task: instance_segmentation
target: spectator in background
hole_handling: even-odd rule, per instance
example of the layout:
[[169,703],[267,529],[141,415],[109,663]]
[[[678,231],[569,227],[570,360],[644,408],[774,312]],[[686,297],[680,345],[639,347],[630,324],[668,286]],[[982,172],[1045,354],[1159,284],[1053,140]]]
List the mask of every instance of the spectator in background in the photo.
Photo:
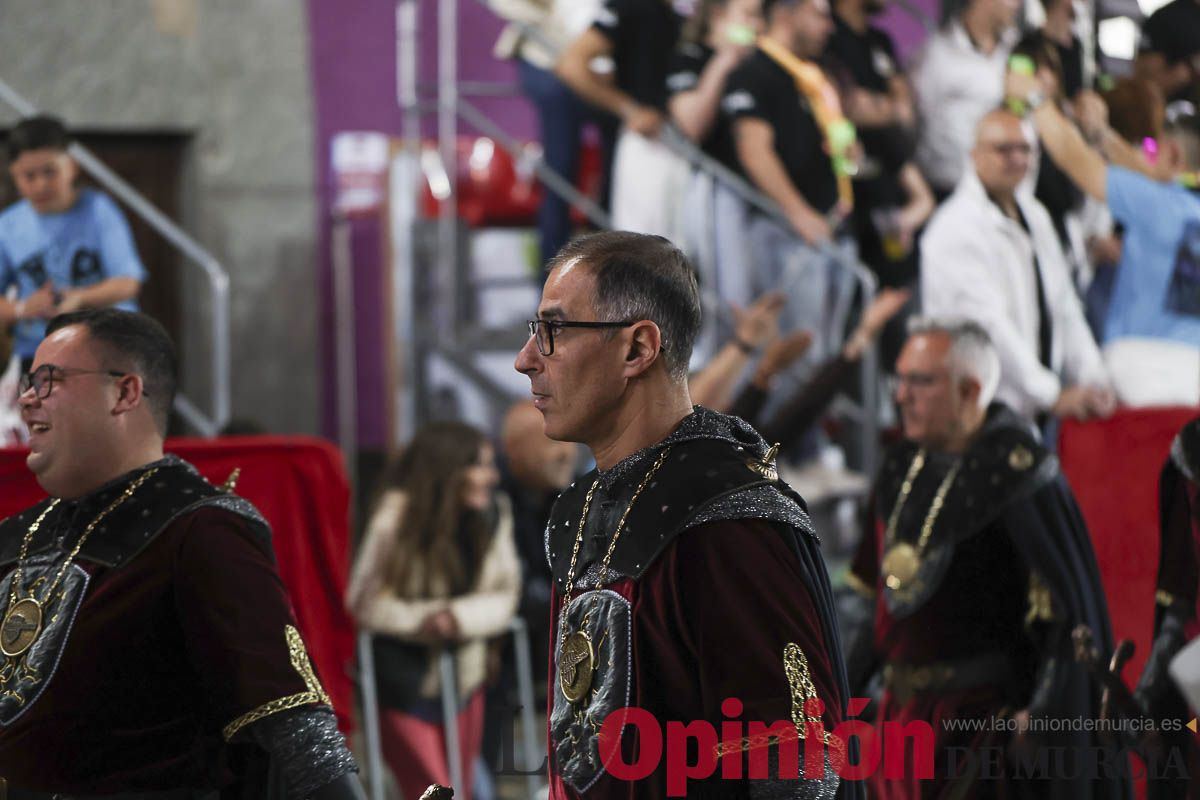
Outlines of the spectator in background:
[[575,443],[554,441],[544,435],[542,416],[530,399],[513,404],[505,417],[501,431],[502,457],[501,488],[512,501],[515,541],[524,577],[519,614],[528,622],[536,665],[546,663],[550,618],[551,575],[545,552],[545,529],[555,498],[572,482],[581,452]]
[[460,706],[458,725],[465,785],[455,789],[467,799],[483,729],[487,639],[505,631],[516,609],[520,592],[520,568],[514,546],[512,518],[507,499],[495,492],[498,479],[491,445],[474,429],[458,422],[432,423],[416,435],[392,471],[388,488],[377,503],[351,576],[346,602],[361,629],[376,633],[374,642],[383,754],[405,797],[419,797],[430,783],[449,784],[438,655],[448,647],[455,655]]
[[[502,32],[493,51],[498,58],[515,59],[521,90],[537,110],[543,155],[546,164],[569,181],[574,181],[578,170],[581,137],[584,124],[589,115],[586,105],[553,72],[559,53],[591,24],[601,0],[488,0],[488,5],[495,13],[511,22]],[[547,189],[538,212],[540,263],[544,264],[569,240],[571,231],[570,206],[562,197]],[[596,120],[602,128],[615,126],[608,120]]]
[[[715,161],[735,172],[739,167],[730,122],[720,114],[720,103],[728,76],[737,65],[754,50],[754,42],[762,28],[761,0],[701,0],[683,30],[681,39],[671,59],[667,76],[669,117],[679,131]],[[699,272],[701,285],[723,302],[746,306],[752,297],[745,231],[748,210],[740,195],[705,171],[696,171],[680,205],[683,218],[681,247],[690,255]],[[719,314],[710,314],[716,325],[707,325],[701,341],[711,330],[719,342],[734,334],[728,319]],[[699,344],[697,350],[711,349]]]
[[822,365],[807,384],[787,400],[782,409],[769,419],[763,419],[761,413],[769,393],[774,374],[768,369],[770,350],[748,383],[738,396],[730,413],[747,420],[761,432],[766,440],[786,445],[799,439],[820,419],[836,395],[849,387],[864,355],[886,325],[910,299],[910,289],[884,288],[864,310],[854,330],[837,354]]
[[1042,102],[1036,79],[1010,74],[1007,93],[1035,110],[1032,116],[1046,151],[1084,192],[1108,204],[1114,218],[1125,226],[1121,260],[1105,325],[1104,354],[1120,400],[1126,405],[1191,405],[1200,402],[1200,199],[1195,192],[1197,171],[1200,167],[1200,121],[1190,103],[1169,107],[1164,137],[1157,143],[1155,162],[1149,167],[1138,152],[1105,126],[1102,104],[1082,119],[1091,140],[1103,143],[1104,155],[1094,149],[1052,103]]
[[1076,15],[1072,0],[1040,0],[1046,17],[1041,28],[1030,32],[1021,39],[1027,47],[1043,49],[1048,63],[1056,75],[1061,94],[1065,99],[1072,100],[1086,87],[1084,83],[1083,43],[1074,34]]
[[779,323],[784,329],[808,328],[814,333],[810,359],[824,359],[838,348],[854,282],[845,265],[856,261],[853,241],[838,230],[853,202],[850,180],[843,163],[846,150],[837,143],[838,130],[846,125],[834,87],[816,64],[832,28],[827,0],[765,0],[763,7],[766,30],[756,49],[729,77],[721,108],[730,118],[739,162],[750,182],[778,204],[790,224],[790,231],[760,213],[752,216],[749,226],[751,264],[755,264],[754,293],[779,288],[789,297]]
[[[124,216],[108,196],[96,190],[75,187],[79,167],[67,152],[71,141],[61,121],[47,115],[22,119],[8,137],[9,171],[23,199],[0,214],[0,325],[16,324],[16,349],[23,373],[29,371],[36,348],[44,336],[48,318],[82,309],[112,306],[136,311],[136,298],[146,275]],[[17,301],[3,298],[4,291],[16,286]]]
[[[670,187],[686,179],[686,167],[656,140],[666,120],[666,79],[669,62],[684,20],[669,0],[605,0],[591,27],[574,40],[561,55],[556,70],[560,78],[586,101],[617,116],[622,121],[612,164],[612,221],[614,228],[659,233],[673,233],[669,205]],[[616,72],[611,81],[593,71],[593,61],[609,56]]]
[[1032,148],[1022,129],[1021,119],[1008,110],[995,110],[980,121],[972,154],[973,168],[963,176],[953,194],[935,213],[922,239],[922,304],[924,313],[946,316],[957,315],[976,321],[988,332],[999,356],[1001,372],[997,398],[1027,418],[1038,420],[1047,413],[1080,419],[1110,414],[1114,403],[1097,345],[1086,323],[1049,215],[1035,198],[1017,190],[1028,170]]
[[953,18],[926,43],[910,72],[916,101],[919,135],[916,152],[917,162],[938,198],[943,200],[953,190],[966,169],[976,127],[980,119],[1003,99],[1006,62],[1016,39],[1014,20],[1020,5],[1016,0],[970,0],[958,17]]
[[[1025,56],[1032,62],[1048,99],[1065,107],[1082,91],[1082,72],[1081,49],[1070,33],[1072,1],[1068,0],[1054,0],[1058,5],[1051,4],[1046,7],[1047,23],[1045,28],[1029,32],[1015,46],[1013,56]],[[1072,254],[1072,237],[1067,227],[1070,215],[1079,211],[1083,204],[1084,196],[1044,153],[1040,153],[1036,174],[1035,195],[1050,215],[1063,248],[1069,258]],[[1067,51],[1068,62],[1063,60],[1064,49],[1057,39],[1059,28],[1064,26],[1067,35],[1075,45],[1074,53]]]
[[801,330],[780,335],[778,320],[786,299],[781,292],[770,292],[759,297],[744,310],[733,304],[734,332],[729,341],[699,370],[689,376],[688,388],[693,404],[723,413],[729,413],[740,378],[753,359],[758,358],[754,373],[756,381],[769,383],[775,375],[804,354],[811,343],[811,333]]
[[[854,212],[852,220],[861,258],[874,272],[883,287],[913,286],[917,278],[919,258],[915,248],[918,233],[934,209],[934,197],[913,159],[915,144],[915,112],[908,82],[899,67],[890,35],[870,22],[886,8],[887,0],[834,0],[834,30],[825,49],[825,62],[841,88],[846,115],[856,126],[866,159],[854,182]],[[905,338],[903,313],[894,318],[883,337],[883,363],[889,370]]]
[[1188,99],[1194,102],[1200,101],[1197,90],[1200,77],[1200,0],[1173,0],[1155,11],[1143,25],[1139,50],[1135,63],[1135,74],[1156,84],[1168,100]]
[[[1101,101],[1109,123],[1102,127],[1147,157],[1146,148],[1154,149],[1161,139],[1165,110],[1161,92],[1155,84],[1143,79],[1128,78],[1117,81],[1113,87],[1103,92]],[[1104,342],[1104,321],[1107,315],[1117,268],[1121,258],[1122,246],[1121,230],[1113,220],[1107,205],[1090,197],[1084,210],[1094,211],[1108,221],[1111,230],[1107,233],[1097,232],[1097,225],[1088,227],[1094,233],[1086,240],[1087,262],[1091,272],[1086,281],[1081,281],[1088,323],[1098,341]]]

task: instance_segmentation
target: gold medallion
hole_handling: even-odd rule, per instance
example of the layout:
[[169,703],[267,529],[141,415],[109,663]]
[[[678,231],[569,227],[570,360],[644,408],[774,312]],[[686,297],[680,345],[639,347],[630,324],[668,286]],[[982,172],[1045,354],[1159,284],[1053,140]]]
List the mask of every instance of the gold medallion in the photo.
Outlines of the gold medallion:
[[904,587],[915,577],[919,569],[921,560],[915,548],[906,541],[895,545],[885,553],[882,565],[886,578],[886,583],[889,588],[896,590]]
[[1009,454],[1008,461],[1010,468],[1016,471],[1024,471],[1030,468],[1034,463],[1034,455],[1024,446],[1018,445]]
[[19,657],[30,648],[40,634],[43,617],[42,609],[39,603],[31,598],[25,598],[13,604],[5,615],[0,628],[0,652],[9,657]]
[[595,670],[595,661],[592,641],[585,631],[576,631],[567,636],[563,642],[560,652],[558,670],[560,686],[567,700],[574,703],[584,698],[590,690]]

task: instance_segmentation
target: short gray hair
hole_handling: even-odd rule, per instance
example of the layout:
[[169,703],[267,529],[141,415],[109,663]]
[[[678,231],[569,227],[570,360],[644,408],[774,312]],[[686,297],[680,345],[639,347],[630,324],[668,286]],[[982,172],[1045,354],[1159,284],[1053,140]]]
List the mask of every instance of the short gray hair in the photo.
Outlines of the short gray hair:
[[685,381],[692,350],[700,327],[701,312],[696,274],[691,264],[680,250],[664,237],[621,231],[604,231],[581,236],[571,241],[548,263],[548,271],[576,260],[586,265],[595,279],[594,309],[602,321],[652,321],[659,327],[664,363],[670,376],[677,381]]
[[1000,380],[1000,365],[999,358],[991,338],[985,329],[976,321],[961,317],[946,316],[934,317],[923,316],[910,319],[908,326],[908,336],[941,334],[949,338],[951,369],[956,377],[970,377],[976,380],[980,385],[979,406],[985,409],[994,397]]

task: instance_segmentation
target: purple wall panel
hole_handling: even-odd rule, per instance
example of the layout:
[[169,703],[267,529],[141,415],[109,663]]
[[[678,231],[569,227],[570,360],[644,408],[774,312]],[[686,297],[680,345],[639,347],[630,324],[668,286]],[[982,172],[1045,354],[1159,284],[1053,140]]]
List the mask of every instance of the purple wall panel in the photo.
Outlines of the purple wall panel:
[[[330,160],[330,143],[336,132],[349,130],[378,131],[399,137],[403,118],[396,100],[395,4],[373,0],[309,0],[310,48],[316,134],[315,138],[319,199],[317,225],[319,232],[318,286],[322,336],[319,354],[322,369],[321,430],[327,437],[336,435],[336,398],[334,352],[334,316],[330,251],[330,213],[334,197]],[[387,410],[392,400],[383,362],[392,321],[383,318],[384,262],[382,220],[356,220],[352,240],[355,270],[359,399],[357,413],[360,447],[387,448]],[[512,65],[493,59],[492,46],[503,24],[476,0],[459,0],[459,80],[516,83]],[[530,107],[519,97],[481,98],[477,104],[508,132],[524,139],[533,135],[536,129]],[[422,0],[420,18],[420,79],[433,92],[437,76],[437,0]],[[427,114],[422,126],[424,136],[436,133],[436,116]]]

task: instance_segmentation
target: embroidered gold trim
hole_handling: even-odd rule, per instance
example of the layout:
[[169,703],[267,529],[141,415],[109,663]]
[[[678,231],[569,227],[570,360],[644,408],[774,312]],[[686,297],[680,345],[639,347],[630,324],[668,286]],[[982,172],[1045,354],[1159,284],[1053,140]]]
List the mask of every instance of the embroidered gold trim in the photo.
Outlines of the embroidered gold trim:
[[870,586],[864,581],[851,571],[847,571],[845,575],[845,581],[848,587],[857,593],[873,600],[877,594],[876,588]]
[[[819,716],[807,716],[804,704],[809,700],[818,698],[818,694],[812,681],[808,661],[802,649],[796,643],[788,643],[785,647],[783,657],[785,673],[791,690],[792,704],[792,720],[797,730],[798,735],[803,741],[807,736],[807,723],[823,724]],[[830,751],[830,756],[836,765],[844,762],[844,751],[845,743],[833,736],[830,731],[824,731],[823,742]]]
[[1168,607],[1174,605],[1175,601],[1174,595],[1164,590],[1160,589],[1157,590],[1155,595],[1156,603],[1161,606]]
[[1025,625],[1030,625],[1037,621],[1050,621],[1055,619],[1051,592],[1037,572],[1031,572],[1029,578],[1028,601],[1029,607],[1025,620]]
[[299,632],[293,625],[285,625],[285,636],[292,665],[305,683],[307,691],[279,698],[269,702],[237,718],[222,729],[224,740],[229,741],[244,727],[274,714],[309,704],[319,704],[332,706],[332,702],[317,678]]

